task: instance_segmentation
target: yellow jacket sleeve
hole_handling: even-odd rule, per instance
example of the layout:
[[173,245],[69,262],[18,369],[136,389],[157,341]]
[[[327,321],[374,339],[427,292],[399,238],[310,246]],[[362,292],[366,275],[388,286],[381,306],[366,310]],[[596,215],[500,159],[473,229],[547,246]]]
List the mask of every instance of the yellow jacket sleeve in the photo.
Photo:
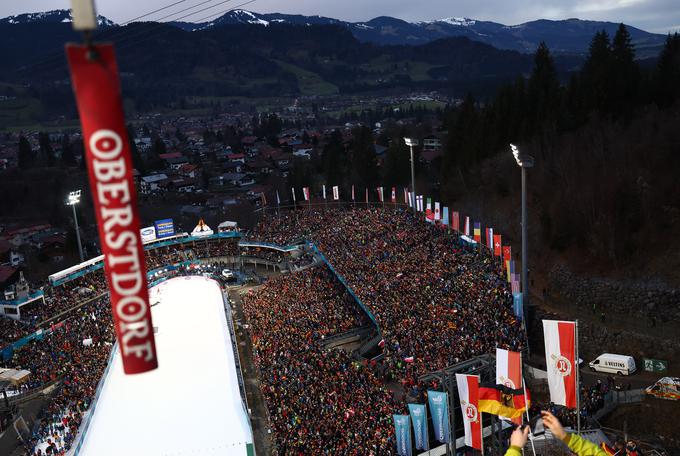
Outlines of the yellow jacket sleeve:
[[569,449],[580,456],[609,456],[602,448],[595,444],[575,434],[567,434],[567,436],[563,441],[568,445]]
[[510,446],[507,450],[505,454],[505,456],[521,456],[521,448],[514,446]]

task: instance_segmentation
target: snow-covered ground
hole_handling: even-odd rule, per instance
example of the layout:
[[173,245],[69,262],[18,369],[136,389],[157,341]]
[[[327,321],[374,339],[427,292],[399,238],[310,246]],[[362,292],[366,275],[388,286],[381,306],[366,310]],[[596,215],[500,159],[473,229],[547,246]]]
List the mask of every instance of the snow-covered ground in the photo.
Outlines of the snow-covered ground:
[[150,290],[150,303],[159,303],[152,307],[153,325],[158,328],[155,336],[160,368],[148,373],[133,375],[124,375],[120,354],[116,351],[95,404],[80,447],[74,454],[85,456],[128,455],[247,455],[246,445],[253,442],[248,415],[240,396],[237,373],[220,287],[216,281],[202,277],[180,277],[166,281]]

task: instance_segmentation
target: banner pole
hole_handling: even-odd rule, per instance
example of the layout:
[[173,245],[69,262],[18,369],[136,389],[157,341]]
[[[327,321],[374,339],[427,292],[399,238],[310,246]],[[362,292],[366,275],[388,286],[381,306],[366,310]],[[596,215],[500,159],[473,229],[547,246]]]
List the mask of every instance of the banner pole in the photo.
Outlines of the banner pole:
[[[523,389],[525,404],[526,409],[525,410],[527,422],[528,424],[530,422],[529,407],[529,402],[527,399],[526,388],[526,384],[523,375],[522,376],[522,381]],[[536,456],[535,446],[533,438],[533,434],[530,425],[529,427],[529,433],[533,456]],[[522,450],[524,453],[524,448]]]
[[576,384],[576,394],[577,416],[577,435],[580,435],[581,428],[580,411],[580,367],[579,363],[580,357],[579,358],[578,329],[578,318],[575,322],[575,353]]

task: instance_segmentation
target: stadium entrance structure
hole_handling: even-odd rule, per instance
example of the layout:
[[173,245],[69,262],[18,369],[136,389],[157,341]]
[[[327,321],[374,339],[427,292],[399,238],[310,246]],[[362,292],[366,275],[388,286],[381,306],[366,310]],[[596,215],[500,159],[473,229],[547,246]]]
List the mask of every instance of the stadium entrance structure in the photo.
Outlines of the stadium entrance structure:
[[[150,289],[155,336],[159,358],[159,368],[149,373],[134,375],[124,375],[121,358],[117,347],[113,352],[86,421],[81,428],[80,440],[75,447],[74,455],[85,456],[168,454],[237,455],[255,455],[253,439],[233,331],[230,323],[230,307],[218,282],[198,275],[171,279]],[[200,375],[201,368],[210,370],[210,375]]]

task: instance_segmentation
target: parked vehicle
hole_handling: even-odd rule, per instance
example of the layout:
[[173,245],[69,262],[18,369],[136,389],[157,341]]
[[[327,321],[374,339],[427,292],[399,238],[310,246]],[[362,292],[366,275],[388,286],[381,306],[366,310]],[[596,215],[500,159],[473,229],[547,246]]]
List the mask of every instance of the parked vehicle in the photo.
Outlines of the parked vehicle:
[[653,385],[645,389],[645,393],[650,396],[663,399],[672,400],[680,400],[680,378],[674,377],[663,377]]
[[594,360],[589,363],[589,367],[594,371],[606,373],[611,373],[619,375],[632,375],[636,370],[636,366],[635,361],[632,356],[606,353],[599,356]]

